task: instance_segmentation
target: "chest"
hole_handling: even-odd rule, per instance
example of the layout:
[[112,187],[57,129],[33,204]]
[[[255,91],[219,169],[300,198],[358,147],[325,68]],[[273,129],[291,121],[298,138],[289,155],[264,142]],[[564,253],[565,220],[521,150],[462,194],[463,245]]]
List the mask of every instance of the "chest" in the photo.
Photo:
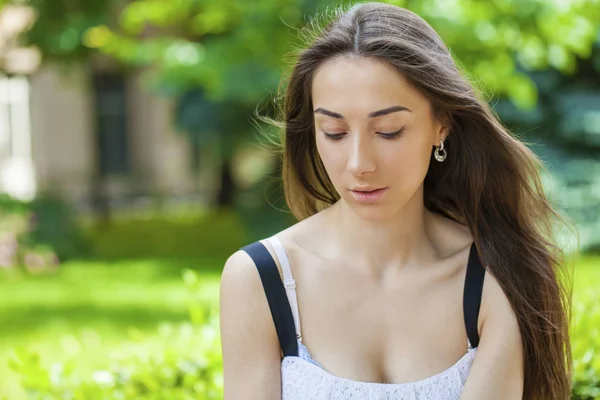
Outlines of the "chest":
[[[464,355],[467,348],[467,342],[462,309],[462,294],[464,279],[461,268],[432,269],[426,273],[410,271],[375,277],[339,266],[312,261],[309,268],[297,268],[294,272],[297,285],[298,304],[304,342],[316,360],[333,375],[360,381],[398,383],[420,380],[444,371]],[[308,265],[297,261],[296,265]]]

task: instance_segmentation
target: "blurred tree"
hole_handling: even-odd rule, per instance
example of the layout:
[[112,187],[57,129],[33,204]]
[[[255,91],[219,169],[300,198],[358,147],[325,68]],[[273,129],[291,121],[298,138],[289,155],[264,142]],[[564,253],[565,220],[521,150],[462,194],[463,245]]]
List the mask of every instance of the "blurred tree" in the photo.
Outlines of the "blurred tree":
[[[112,29],[101,25],[89,30],[84,37],[83,44],[100,50],[131,65],[153,65],[153,76],[172,90],[185,91],[191,87],[202,87],[210,99],[231,99],[256,103],[265,98],[266,91],[274,88],[279,77],[278,71],[282,57],[296,41],[294,29],[306,23],[303,16],[325,8],[332,1],[316,0],[263,0],[256,2],[237,0],[175,0],[169,1],[140,0],[127,3],[120,16],[119,26]],[[534,107],[536,100],[536,90],[533,81],[516,67],[517,62],[525,69],[546,69],[551,67],[568,74],[576,70],[576,57],[587,58],[595,40],[600,19],[600,2],[593,0],[566,1],[558,0],[500,0],[492,2],[476,0],[389,0],[388,2],[409,8],[428,20],[444,39],[453,53],[478,84],[499,95],[505,95],[522,107]]]
[[[307,23],[305,16],[320,11],[330,14],[332,1],[324,0],[137,0],[133,1],[103,0],[0,0],[28,4],[36,10],[38,19],[24,37],[26,42],[38,46],[46,58],[68,60],[86,58],[95,49],[131,67],[148,67],[148,81],[162,93],[178,97],[177,125],[194,137],[193,142],[212,150],[217,148],[223,160],[221,194],[217,197],[222,205],[230,204],[235,193],[230,164],[231,156],[240,142],[252,137],[249,117],[255,106],[275,92],[280,75],[282,57],[299,44],[296,30]],[[388,0],[388,2],[411,9],[426,19],[440,34],[471,79],[490,99],[492,95],[507,98],[520,109],[534,109],[538,98],[538,89],[527,71],[552,69],[564,74],[575,74],[578,59],[588,59],[600,24],[600,2],[596,0],[494,0]],[[595,72],[600,71],[600,63],[595,63]]]
[[26,46],[31,44],[37,47],[41,52],[45,60],[57,60],[61,62],[80,61],[92,55],[97,50],[84,45],[83,40],[84,35],[90,28],[109,23],[116,3],[114,0],[0,0],[0,8],[6,5],[27,6],[34,10],[36,17],[35,21],[24,33],[21,38],[22,44]]
[[592,57],[578,60],[579,67],[576,74],[566,75],[554,70],[529,72],[539,91],[539,99],[535,108],[529,112],[519,109],[505,99],[500,99],[494,105],[504,123],[529,143],[549,168],[551,174],[547,176],[546,186],[555,204],[578,225],[580,246],[584,249],[600,251],[600,156],[600,75],[597,71],[600,67],[600,36],[592,50]]

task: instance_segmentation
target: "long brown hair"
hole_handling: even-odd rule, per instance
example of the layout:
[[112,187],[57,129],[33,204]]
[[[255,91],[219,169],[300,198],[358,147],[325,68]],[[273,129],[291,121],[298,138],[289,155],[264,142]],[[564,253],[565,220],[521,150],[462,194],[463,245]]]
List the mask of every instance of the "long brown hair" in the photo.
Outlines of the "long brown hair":
[[316,148],[310,87],[315,70],[325,61],[339,55],[376,58],[390,63],[430,101],[435,114],[450,127],[445,146],[448,156],[444,163],[431,162],[424,183],[424,203],[429,210],[443,215],[469,227],[484,265],[495,277],[507,296],[518,319],[524,352],[524,399],[566,399],[570,397],[572,364],[569,337],[570,302],[571,294],[564,255],[556,240],[556,227],[561,218],[553,209],[544,192],[540,176],[542,164],[532,151],[508,132],[463,74],[440,37],[423,19],[406,9],[382,3],[356,4],[348,10],[334,8],[327,23],[321,26],[318,18],[313,19],[303,33],[307,43],[295,57],[290,75],[282,79],[279,124],[284,134],[282,174],[287,205],[298,220],[307,218],[340,199],[327,174]]

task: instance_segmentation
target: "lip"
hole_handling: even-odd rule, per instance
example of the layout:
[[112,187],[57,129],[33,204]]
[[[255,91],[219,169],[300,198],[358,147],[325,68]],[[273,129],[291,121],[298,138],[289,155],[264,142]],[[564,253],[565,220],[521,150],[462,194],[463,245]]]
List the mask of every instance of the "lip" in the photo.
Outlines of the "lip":
[[387,190],[389,188],[385,187],[386,188],[370,188],[354,189],[350,191],[356,201],[363,203],[374,203],[380,200],[383,195]]

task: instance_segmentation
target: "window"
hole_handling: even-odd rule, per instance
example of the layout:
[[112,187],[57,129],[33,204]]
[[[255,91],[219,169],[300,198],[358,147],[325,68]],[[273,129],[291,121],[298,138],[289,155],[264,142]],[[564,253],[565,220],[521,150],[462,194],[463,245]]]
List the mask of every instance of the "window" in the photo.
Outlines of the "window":
[[21,76],[9,77],[0,75],[0,159],[21,158],[31,159],[31,139],[29,105],[29,84],[27,78]]
[[120,175],[127,174],[130,170],[129,147],[127,135],[127,118],[126,87],[124,74],[118,73],[95,73],[94,78],[94,91],[96,115],[96,133],[98,148],[99,171],[103,176],[110,175]]
[[14,197],[25,200],[30,200],[35,196],[36,188],[35,172],[31,156],[31,135],[29,101],[29,83],[27,78],[23,76],[10,76],[0,75],[0,192],[5,192]]

